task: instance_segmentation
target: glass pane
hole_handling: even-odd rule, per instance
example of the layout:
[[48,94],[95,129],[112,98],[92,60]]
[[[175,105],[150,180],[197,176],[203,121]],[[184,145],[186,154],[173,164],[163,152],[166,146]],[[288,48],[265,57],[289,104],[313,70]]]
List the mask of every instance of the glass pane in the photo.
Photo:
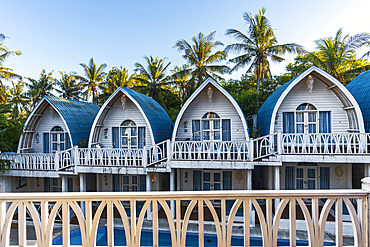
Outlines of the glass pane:
[[304,113],[296,113],[296,121],[299,122],[304,122]]
[[297,189],[303,189],[303,180],[299,179],[297,179]]
[[209,130],[210,128],[210,126],[209,121],[203,121],[203,130]]
[[57,151],[57,143],[53,143],[52,145],[52,149],[53,151]]
[[206,132],[203,132],[203,140],[210,140],[210,133],[208,131],[204,131]]
[[214,140],[220,140],[221,138],[221,132],[219,131],[215,131],[214,134]]
[[129,184],[129,176],[123,176],[123,184]]
[[132,182],[133,186],[134,184],[138,184],[137,177],[138,176],[132,176]]
[[131,136],[137,136],[137,128],[131,128]]
[[123,136],[128,136],[128,130],[129,132],[128,128],[121,128],[122,137]]
[[210,183],[204,183],[204,189],[205,191],[209,191],[210,189]]
[[53,186],[58,186],[58,180],[59,179],[55,178],[53,180]]
[[210,181],[210,173],[204,173],[203,176],[203,180],[206,181]]
[[59,134],[60,136],[60,141],[64,142],[64,134]]
[[138,192],[138,186],[132,186],[132,191],[136,192],[137,190]]
[[214,173],[214,182],[221,182],[221,178],[220,173]]
[[58,192],[58,187],[53,187],[53,192]]
[[214,121],[214,129],[216,130],[220,129],[220,121]]
[[130,120],[128,120],[124,121],[121,125],[122,126],[136,126],[135,122]]
[[60,143],[60,151],[61,151],[65,150],[64,145],[64,143]]
[[214,190],[221,190],[221,184],[219,183],[215,183],[214,186]]
[[308,169],[307,172],[307,177],[310,178],[316,178],[315,169]]
[[57,134],[52,134],[52,139],[53,141],[57,141]]
[[209,112],[205,114],[202,118],[208,118],[206,119],[216,118],[220,118],[216,113],[212,112]]
[[129,190],[129,186],[123,186],[123,190],[124,192],[128,192]]
[[316,122],[316,113],[308,113],[308,121],[311,122]]
[[297,168],[297,169],[296,173],[297,171],[296,177],[299,178],[303,178],[303,168]]
[[316,133],[316,124],[310,124],[308,125],[309,129],[309,133]]
[[128,138],[127,137],[123,137],[122,140],[122,146],[127,146],[128,144]]
[[133,146],[137,146],[137,137],[133,137],[131,140],[131,145]]
[[297,110],[316,110],[316,107],[311,104],[307,103],[304,103],[300,105],[297,107]]
[[308,189],[315,189],[315,180],[308,180]]
[[304,133],[304,124],[297,124],[297,133]]

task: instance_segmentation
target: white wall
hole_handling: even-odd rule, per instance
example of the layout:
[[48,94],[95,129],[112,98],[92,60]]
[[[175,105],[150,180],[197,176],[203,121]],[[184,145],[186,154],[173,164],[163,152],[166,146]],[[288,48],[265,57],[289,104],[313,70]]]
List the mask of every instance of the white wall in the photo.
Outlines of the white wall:
[[328,90],[326,85],[321,81],[318,78],[314,77],[314,83],[313,90],[311,96],[308,92],[305,79],[299,82],[288,94],[283,101],[278,110],[278,118],[275,122],[274,132],[277,132],[278,130],[282,131],[283,112],[291,112],[295,111],[298,106],[303,103],[311,103],[316,107],[318,111],[331,111],[332,121],[332,133],[346,133],[349,128],[349,123],[347,114],[345,110],[343,110],[343,105],[340,100],[332,90]]
[[39,135],[39,143],[37,143],[35,136],[32,141],[32,148],[33,148],[32,152],[37,153],[42,153],[43,151],[43,133],[49,133],[54,126],[59,126],[65,131],[63,132],[67,132],[67,129],[62,119],[58,113],[50,106],[44,111],[44,112],[42,117],[40,119],[35,129],[36,133],[40,134]]
[[[119,97],[114,103],[112,107],[107,114],[104,120],[104,125],[101,129],[99,137],[100,144],[102,148],[112,148],[112,127],[119,127],[123,121],[127,120],[131,120],[135,122],[138,127],[146,127],[146,145],[152,145],[152,141],[151,134],[144,117],[134,103],[127,98],[125,110],[123,110],[120,99]],[[104,129],[108,128],[107,138],[105,138],[104,133]]]
[[[192,120],[199,120],[208,112],[214,112],[218,114],[221,119],[231,119],[231,140],[236,141],[245,141],[245,131],[240,117],[232,103],[228,100],[224,94],[210,84],[201,91],[189,105],[185,111],[179,124],[176,135],[176,138],[183,139],[188,138],[192,139]],[[210,86],[213,90],[213,95],[212,100],[210,103],[207,91]],[[187,122],[187,132],[185,132],[184,123]]]

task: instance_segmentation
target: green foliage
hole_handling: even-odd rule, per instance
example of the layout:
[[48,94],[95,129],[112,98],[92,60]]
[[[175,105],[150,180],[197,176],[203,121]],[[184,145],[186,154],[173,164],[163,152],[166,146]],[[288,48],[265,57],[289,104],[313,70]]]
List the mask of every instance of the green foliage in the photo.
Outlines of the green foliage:
[[18,121],[15,123],[6,115],[4,113],[0,113],[0,148],[1,152],[16,152],[17,150],[18,142],[20,135],[22,131],[23,123],[22,123]]

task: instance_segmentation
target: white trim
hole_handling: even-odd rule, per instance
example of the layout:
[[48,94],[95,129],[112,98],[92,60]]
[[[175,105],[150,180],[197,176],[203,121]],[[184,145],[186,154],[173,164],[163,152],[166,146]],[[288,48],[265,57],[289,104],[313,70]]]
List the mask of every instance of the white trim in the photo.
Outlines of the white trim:
[[174,127],[172,138],[172,141],[175,141],[178,128],[179,124],[181,123],[181,119],[187,108],[203,89],[210,83],[222,93],[232,104],[236,110],[240,117],[243,125],[246,140],[248,141],[249,140],[249,136],[247,124],[243,113],[241,109],[235,100],[226,90],[210,77],[208,77],[188,99],[183,106],[180,111],[177,117],[175,122]]
[[108,102],[109,104],[113,98],[120,92],[121,92],[132,101],[139,110],[143,116],[148,126],[148,131],[150,131],[151,138],[152,140],[152,144],[150,145],[155,145],[154,135],[152,130],[151,125],[146,115],[141,107],[137,101],[128,93],[121,87],[120,87],[114,92],[113,92],[100,109],[94,120],[90,133],[88,147],[91,148],[92,144],[92,140],[95,129],[97,125],[97,121],[98,121],[105,108],[111,109],[113,107],[108,106]]
[[[29,122],[34,116],[39,116],[39,115],[35,113],[45,100],[57,113],[58,113],[62,120],[69,134],[70,141],[72,148],[74,144],[73,143],[72,136],[69,129],[68,125],[67,125],[65,120],[62,115],[52,104],[46,97],[43,97],[38,103],[28,117],[25,123],[23,128],[23,132],[26,132],[27,132],[25,129],[27,126]],[[23,133],[22,133],[18,143],[17,153],[20,153],[20,145],[18,144],[22,143],[23,139]],[[36,123],[35,130],[38,123],[38,122]],[[47,109],[46,107],[45,111]],[[24,149],[25,148],[21,149],[24,150]]]
[[[335,78],[323,70],[317,67],[313,66],[312,66],[297,77],[283,92],[276,103],[271,116],[270,129],[270,134],[274,133],[275,121],[273,121],[272,117],[275,116],[280,106],[287,95],[293,88],[296,85],[300,82],[307,76],[314,71],[323,76],[339,88],[348,99],[349,101],[355,109],[357,119],[360,132],[361,133],[365,133],[363,116],[359,106],[354,98],[347,88]],[[343,101],[337,94],[337,96],[342,103]]]

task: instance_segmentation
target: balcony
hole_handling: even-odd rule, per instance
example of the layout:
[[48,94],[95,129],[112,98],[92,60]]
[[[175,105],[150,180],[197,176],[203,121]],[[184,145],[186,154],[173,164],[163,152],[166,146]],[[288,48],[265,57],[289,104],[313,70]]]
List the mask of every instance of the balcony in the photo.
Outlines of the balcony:
[[63,172],[70,173],[87,172],[98,172],[103,168],[116,172],[123,167],[134,170],[138,173],[145,173],[145,170],[158,169],[168,172],[168,167],[178,168],[191,163],[206,168],[231,167],[239,169],[251,169],[253,163],[268,162],[335,162],[370,163],[370,133],[350,133],[340,134],[336,133],[320,134],[288,134],[276,133],[247,141],[165,141],[152,146],[146,146],[142,149],[87,148],[80,148],[76,147],[53,154],[25,153],[17,154],[0,154],[0,159],[11,160],[11,165],[10,169],[16,171],[32,171],[36,175],[40,172],[58,173]]
[[[106,246],[120,245],[117,239],[122,237],[127,246],[138,246],[143,245],[142,235],[144,222],[151,227],[150,242],[152,246],[161,246],[159,222],[166,221],[168,225],[168,241],[174,246],[189,246],[188,240],[190,219],[196,219],[196,233],[197,237],[194,241],[200,246],[205,246],[209,238],[205,234],[205,228],[211,226],[218,246],[250,246],[252,230],[258,229],[263,246],[277,246],[283,221],[287,223],[289,236],[286,242],[293,246],[297,243],[297,232],[305,231],[307,236],[306,246],[322,246],[327,240],[327,231],[334,231],[330,244],[343,247],[344,236],[352,235],[355,246],[369,246],[369,210],[368,206],[370,183],[370,177],[362,181],[364,190],[265,191],[164,192],[92,193],[20,193],[0,194],[0,214],[1,246],[9,246],[10,242],[23,246],[31,242],[35,243],[39,246],[51,246],[53,242],[53,231],[57,213],[61,212],[62,223],[60,240],[64,246],[96,246],[99,223],[104,217]],[[26,228],[34,228],[36,239],[27,239]],[[78,230],[81,243],[76,243],[75,238],[69,234],[72,229]],[[235,223],[239,225],[239,245],[233,240],[236,233]],[[350,222],[343,222],[344,211],[350,215]],[[250,224],[252,210],[256,216],[255,225]],[[121,231],[117,230],[117,219],[121,222]],[[236,223],[237,215],[244,224]],[[116,236],[120,231],[122,236]]]

